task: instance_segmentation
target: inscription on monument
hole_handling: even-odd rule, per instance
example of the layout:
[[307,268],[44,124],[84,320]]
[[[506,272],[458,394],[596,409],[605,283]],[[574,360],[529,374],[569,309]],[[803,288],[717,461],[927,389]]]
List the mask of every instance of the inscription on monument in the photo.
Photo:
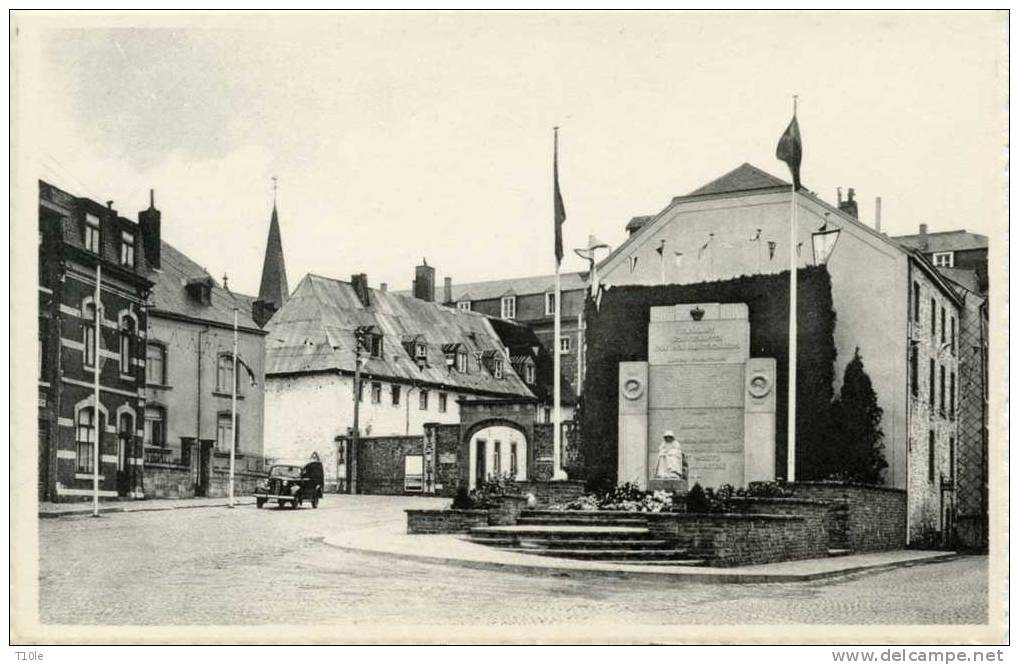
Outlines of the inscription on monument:
[[649,327],[649,364],[702,363],[743,363],[749,356],[749,323],[745,320],[713,320],[709,321],[671,321],[653,322]]

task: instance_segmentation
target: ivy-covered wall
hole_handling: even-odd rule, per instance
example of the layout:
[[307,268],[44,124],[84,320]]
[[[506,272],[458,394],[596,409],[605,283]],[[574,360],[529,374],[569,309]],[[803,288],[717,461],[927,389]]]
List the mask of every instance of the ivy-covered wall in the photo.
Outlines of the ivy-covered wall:
[[[586,373],[580,415],[582,445],[570,471],[571,477],[586,479],[592,486],[616,483],[618,411],[618,362],[648,360],[649,307],[701,302],[746,303],[749,309],[751,357],[775,357],[777,364],[776,471],[784,477],[786,466],[789,271],[779,274],[747,276],[730,280],[681,285],[643,286],[617,286],[604,291],[599,308],[589,299],[586,310],[587,342]],[[835,452],[828,448],[825,432],[832,395],[836,353],[833,338],[835,323],[829,274],[823,266],[800,269],[798,275],[797,479],[817,479]]]

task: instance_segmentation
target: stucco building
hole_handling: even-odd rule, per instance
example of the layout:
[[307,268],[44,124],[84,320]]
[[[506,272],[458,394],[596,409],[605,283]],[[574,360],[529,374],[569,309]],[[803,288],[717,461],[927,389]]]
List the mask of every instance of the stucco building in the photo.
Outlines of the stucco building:
[[910,490],[910,532],[917,537],[926,524],[941,529],[946,521],[941,506],[951,504],[951,496],[942,496],[941,477],[950,477],[958,424],[951,385],[958,385],[958,324],[962,302],[953,287],[922,256],[856,219],[854,200],[834,207],[807,190],[797,193],[798,230],[795,246],[790,246],[790,184],[749,164],[745,164],[684,196],[677,196],[657,215],[635,218],[627,224],[628,238],[598,265],[603,287],[628,284],[693,283],[733,278],[742,275],[788,271],[792,252],[799,267],[813,265],[812,234],[825,224],[842,230],[827,263],[837,321],[834,334],[838,356],[834,390],[838,391],[846,364],[858,347],[884,413],[882,424],[885,437],[886,485]]
[[[142,216],[142,232],[152,288],[149,305],[149,328],[146,346],[144,432],[145,460],[152,495],[167,497],[223,495],[227,490],[230,446],[234,438],[231,422],[233,383],[237,384],[237,431],[235,455],[235,491],[247,490],[261,475],[263,459],[263,426],[265,333],[253,320],[253,298],[224,289],[206,270],[161,238],[161,213],[152,205]],[[233,333],[235,311],[237,318],[237,372],[234,376]]]
[[[104,205],[91,199],[75,196],[40,180],[39,185],[39,310],[38,385],[39,499],[51,501],[83,501],[92,495],[94,478],[98,474],[100,498],[143,498],[142,419],[144,406],[145,346],[147,324],[146,299],[151,287],[139,224],[118,215],[111,202]],[[93,383],[97,364],[100,376],[99,404],[95,403]],[[97,276],[101,272],[99,303],[95,299]],[[99,323],[97,355],[97,303]],[[98,447],[98,467],[93,459]]]

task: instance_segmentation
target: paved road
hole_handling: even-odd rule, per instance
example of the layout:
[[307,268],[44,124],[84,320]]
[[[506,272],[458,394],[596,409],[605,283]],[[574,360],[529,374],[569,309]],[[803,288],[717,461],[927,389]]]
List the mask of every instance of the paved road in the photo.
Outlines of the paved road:
[[69,517],[40,521],[41,617],[45,623],[158,624],[372,623],[409,624],[477,623],[499,625],[614,622],[640,624],[778,624],[799,623],[920,624],[987,623],[987,557],[967,557],[954,561],[811,583],[736,585],[681,583],[673,585],[614,579],[573,579],[465,569],[352,554],[322,544],[321,537],[330,532],[368,527],[403,517],[404,506],[444,505],[445,501],[412,498],[327,496],[319,510],[256,509],[252,506],[130,513],[100,517]]

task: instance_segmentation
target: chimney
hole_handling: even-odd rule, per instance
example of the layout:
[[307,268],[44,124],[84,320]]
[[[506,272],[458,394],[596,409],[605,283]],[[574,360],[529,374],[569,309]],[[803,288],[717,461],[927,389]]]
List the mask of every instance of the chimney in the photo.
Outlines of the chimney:
[[351,284],[358,298],[364,307],[370,307],[371,303],[367,277],[366,273],[360,273],[351,275]]
[[150,189],[150,205],[148,209],[138,213],[138,219],[146,261],[152,268],[159,269],[161,265],[161,214],[154,204],[154,190]]
[[857,219],[859,219],[857,202],[854,200],[855,192],[854,188],[848,188],[847,197],[845,201],[841,201],[841,189],[839,195],[839,202],[838,206],[840,210],[848,214]]
[[649,216],[635,216],[627,223],[625,229],[630,237],[639,231],[653,219],[653,216],[647,215]]
[[382,282],[381,284],[380,282],[380,291],[384,293],[388,291],[388,285],[386,282]]
[[427,261],[423,258],[421,265],[415,267],[415,277],[413,285],[413,295],[418,299],[429,302],[433,302],[435,297],[435,269],[427,264]]
[[874,227],[877,232],[881,232],[881,211],[882,201],[879,195],[875,200],[875,218]]
[[842,196],[842,189],[841,187],[837,187],[837,203],[839,208],[841,209],[841,205],[843,201]]
[[919,228],[920,244],[922,251],[927,251],[929,244],[929,240],[927,236],[928,232],[928,225],[924,223],[919,224]]
[[446,305],[452,302],[452,281],[451,277],[444,277],[444,292],[443,301]]

